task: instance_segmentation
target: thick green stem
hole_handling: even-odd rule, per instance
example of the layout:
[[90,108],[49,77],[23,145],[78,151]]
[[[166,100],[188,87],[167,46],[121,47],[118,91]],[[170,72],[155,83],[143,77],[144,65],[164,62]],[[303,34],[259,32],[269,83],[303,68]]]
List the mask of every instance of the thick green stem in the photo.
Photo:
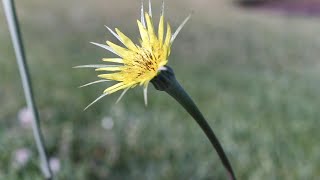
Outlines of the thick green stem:
[[211,128],[200,111],[195,104],[191,98],[181,86],[175,78],[173,71],[170,67],[166,67],[166,70],[161,71],[158,76],[157,76],[151,81],[154,85],[156,89],[161,91],[165,91],[184,107],[187,112],[192,116],[204,132],[210,141],[217,152],[224,166],[228,172],[231,179],[235,180],[236,178],[234,174],[233,170],[225,153],[219,141]]
[[28,69],[26,62],[26,59],[24,50],[20,31],[17,17],[13,0],[3,0],[3,4],[9,28],[13,43],[17,61],[22,81],[25,96],[28,107],[32,112],[33,116],[32,126],[34,137],[40,157],[41,164],[40,164],[42,171],[44,175],[47,180],[52,180],[52,173],[49,164],[44,144],[44,139],[40,128],[40,124],[38,111],[35,103],[33,94],[32,89],[31,81]]

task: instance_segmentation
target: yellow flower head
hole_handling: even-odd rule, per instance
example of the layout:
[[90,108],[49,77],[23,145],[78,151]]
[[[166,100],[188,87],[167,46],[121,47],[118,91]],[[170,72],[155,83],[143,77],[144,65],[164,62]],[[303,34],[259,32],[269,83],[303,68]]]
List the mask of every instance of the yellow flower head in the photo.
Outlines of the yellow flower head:
[[141,7],[141,20],[137,20],[137,22],[141,38],[139,44],[136,44],[118,29],[116,27],[115,32],[106,26],[109,31],[124,45],[124,48],[109,41],[105,44],[91,43],[103,48],[119,56],[115,58],[104,58],[103,61],[118,64],[116,65],[90,65],[76,66],[79,68],[85,67],[96,68],[96,71],[102,72],[104,73],[97,76],[102,79],[83,85],[82,87],[98,83],[109,81],[116,81],[116,84],[104,90],[103,94],[90,104],[87,108],[105,96],[123,89],[123,92],[117,101],[118,102],[129,89],[139,85],[144,87],[144,94],[145,104],[147,104],[147,88],[149,83],[164,67],[167,64],[170,53],[171,46],[174,40],[182,28],[189,19],[190,14],[177,29],[172,35],[170,26],[168,22],[165,29],[164,14],[164,2],[163,4],[157,32],[156,32],[152,18],[151,2],[149,1],[149,12],[144,13],[143,1]]

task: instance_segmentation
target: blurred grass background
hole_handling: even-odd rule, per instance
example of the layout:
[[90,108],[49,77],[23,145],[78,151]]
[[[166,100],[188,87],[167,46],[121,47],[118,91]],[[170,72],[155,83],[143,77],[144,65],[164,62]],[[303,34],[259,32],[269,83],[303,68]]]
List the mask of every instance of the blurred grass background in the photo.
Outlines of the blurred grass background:
[[[320,177],[319,112],[320,102],[319,89],[320,26],[318,17],[287,16],[283,14],[264,11],[246,10],[235,7],[232,1],[220,0],[176,1],[166,1],[166,16],[174,28],[193,10],[194,14],[173,45],[172,53],[169,65],[174,68],[177,78],[195,100],[213,128],[222,143],[239,179],[316,179]],[[114,104],[118,96],[114,95],[105,98],[84,113],[82,109],[98,96],[110,84],[93,86],[79,90],[78,86],[96,79],[95,74],[92,70],[76,70],[71,68],[76,65],[100,63],[100,59],[112,55],[92,45],[90,41],[102,43],[109,39],[116,41],[103,26],[118,27],[130,37],[138,37],[136,21],[139,16],[140,1],[114,0],[70,1],[44,1],[30,0],[16,2],[35,93],[50,156],[60,158],[61,170],[55,175],[61,179],[225,179],[225,172],[215,152],[201,130],[186,112],[181,108],[167,95],[150,88],[148,108],[144,106],[141,87],[131,90],[119,104]],[[1,5],[0,19],[0,179],[42,179],[38,166],[38,159],[30,128],[21,127],[17,114],[25,105],[20,79],[3,11]],[[16,168],[13,163],[14,153],[18,148],[32,148],[31,161],[22,167]],[[160,12],[160,1],[154,1],[153,11],[156,15]]]

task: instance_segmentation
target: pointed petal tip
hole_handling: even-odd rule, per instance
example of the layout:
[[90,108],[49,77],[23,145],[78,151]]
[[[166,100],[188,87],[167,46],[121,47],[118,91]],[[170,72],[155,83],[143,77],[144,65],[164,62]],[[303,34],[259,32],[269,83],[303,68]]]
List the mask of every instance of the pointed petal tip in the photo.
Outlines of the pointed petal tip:
[[88,65],[77,65],[79,66],[74,66],[71,68],[76,69],[84,68],[84,67]]
[[100,83],[104,82],[108,82],[111,80],[103,79],[101,80],[99,80],[91,82],[88,83],[80,86],[77,88],[81,88],[86,87],[91,85]]
[[117,65],[111,65],[97,64],[90,64],[86,65],[81,65],[73,67],[74,68],[101,68],[110,67],[114,67]]
[[151,0],[149,0],[149,14],[151,18],[152,16],[152,7]]
[[144,2],[145,1],[141,0],[141,22],[144,27],[146,27],[144,13],[144,4],[143,6]]
[[124,90],[123,91],[117,100],[115,104],[117,104],[119,101],[120,103],[120,101],[129,89],[130,88],[127,88]]
[[189,14],[185,19],[179,26],[175,32],[172,36],[170,41],[171,45],[181,30],[191,17],[192,14]]
[[108,95],[108,93],[103,93],[102,95],[97,98],[85,108],[84,109],[83,111],[85,111],[94,104],[98,101],[104,97]]
[[147,94],[148,90],[148,84],[144,86],[146,87],[143,88],[144,100],[145,105],[147,108],[148,102]]
[[112,30],[109,26],[105,25],[104,24],[105,28],[107,28],[112,34]]
[[164,12],[165,4],[164,0],[162,2],[161,12],[161,16],[164,16]]
[[[115,37],[122,43],[124,43],[118,34],[113,31],[112,29],[107,26],[105,26],[111,34]],[[119,31],[118,28],[115,28],[115,31],[118,32]]]
[[92,44],[107,50],[112,53],[119,56],[110,46],[106,45],[93,42],[89,42]]

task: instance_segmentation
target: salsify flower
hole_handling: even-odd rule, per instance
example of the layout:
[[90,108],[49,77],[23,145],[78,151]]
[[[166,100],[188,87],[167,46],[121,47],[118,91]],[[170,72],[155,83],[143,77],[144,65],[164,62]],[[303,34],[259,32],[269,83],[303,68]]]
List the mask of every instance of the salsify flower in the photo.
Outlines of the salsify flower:
[[147,90],[149,82],[161,71],[168,62],[168,58],[170,54],[171,46],[173,42],[182,28],[189,19],[190,15],[186,18],[173,34],[169,23],[167,23],[165,27],[164,12],[164,3],[162,3],[162,8],[159,22],[157,32],[156,31],[152,17],[151,1],[149,0],[149,12],[144,13],[143,1],[141,7],[141,20],[137,20],[138,28],[141,36],[140,43],[136,44],[116,27],[115,32],[107,26],[105,27],[125,46],[123,47],[107,40],[106,44],[91,43],[103,48],[113,53],[119,57],[113,58],[104,58],[103,61],[110,63],[115,63],[118,65],[85,65],[75,67],[77,68],[97,68],[94,70],[101,72],[106,71],[106,73],[98,75],[98,77],[103,79],[97,81],[91,82],[82,86],[83,87],[98,83],[109,81],[116,81],[116,84],[104,90],[103,94],[85,108],[86,109],[105,96],[123,89],[123,93],[119,96],[117,103],[129,89],[137,86],[138,85],[143,86],[145,104],[147,104]]
[[147,88],[150,81],[158,91],[164,91],[180,103],[195,120],[202,129],[212,144],[219,156],[231,179],[235,180],[236,178],[230,163],[218,139],[204,117],[191,98],[177,81],[174,75],[173,69],[167,66],[168,60],[170,53],[171,45],[182,28],[189,19],[190,15],[186,18],[173,34],[171,32],[171,28],[168,22],[165,27],[164,16],[164,4],[163,2],[158,28],[156,33],[152,18],[151,3],[149,0],[149,12],[145,13],[144,14],[143,1],[141,7],[141,20],[137,21],[141,38],[139,44],[136,44],[125,35],[118,29],[116,27],[115,32],[108,27],[106,28],[125,46],[123,47],[115,44],[109,41],[106,42],[106,45],[102,44],[94,43],[93,44],[101,47],[113,53],[119,57],[115,58],[106,58],[102,61],[119,64],[117,65],[90,65],[76,66],[80,68],[96,68],[96,71],[106,71],[108,72],[97,76],[103,79],[101,80],[91,82],[82,86],[83,87],[98,83],[109,81],[116,81],[116,84],[106,89],[103,94],[85,108],[86,109],[105,96],[123,89],[123,92],[117,100],[117,103],[129,89],[137,86],[138,85],[143,86],[145,103],[147,105]]

